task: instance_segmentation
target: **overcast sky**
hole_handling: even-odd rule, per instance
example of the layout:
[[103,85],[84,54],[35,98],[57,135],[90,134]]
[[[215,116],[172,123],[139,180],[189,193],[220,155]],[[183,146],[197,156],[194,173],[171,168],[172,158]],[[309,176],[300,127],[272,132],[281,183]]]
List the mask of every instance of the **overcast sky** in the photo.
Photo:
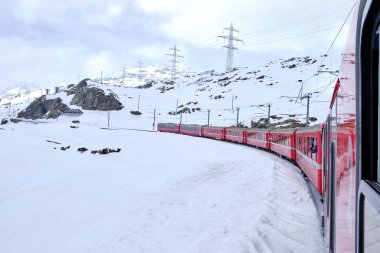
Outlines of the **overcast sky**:
[[[121,70],[123,66],[130,67],[137,65],[137,61],[141,60],[147,65],[168,65],[168,49],[176,44],[184,58],[180,60],[194,71],[213,69],[221,70],[225,69],[226,50],[222,48],[223,40],[217,41],[217,35],[223,35],[223,28],[228,27],[232,21],[245,45],[238,44],[239,51],[234,54],[234,66],[256,66],[275,59],[296,56],[319,56],[327,50],[355,1],[351,0],[206,0],[51,0],[1,0],[0,5],[0,46],[1,50],[0,63],[0,89],[26,82],[45,87],[76,82],[78,77],[98,77],[103,69],[105,74]],[[343,48],[348,27],[346,27],[333,49],[338,53]]]

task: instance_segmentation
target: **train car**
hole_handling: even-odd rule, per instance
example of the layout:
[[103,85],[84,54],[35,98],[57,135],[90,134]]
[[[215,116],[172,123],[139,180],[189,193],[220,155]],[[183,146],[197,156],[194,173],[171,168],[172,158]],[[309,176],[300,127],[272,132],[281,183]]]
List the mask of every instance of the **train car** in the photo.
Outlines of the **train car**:
[[380,99],[379,86],[379,63],[380,1],[370,0],[362,0],[357,2],[348,36],[346,47],[339,73],[339,79],[336,84],[330,106],[330,112],[326,121],[323,136],[324,155],[323,159],[324,185],[323,193],[325,222],[324,231],[326,252],[380,252],[380,132],[380,116],[379,103]]
[[203,127],[202,125],[201,133],[202,137],[204,137],[216,139],[225,140],[226,136],[226,129],[223,127],[204,126]]
[[320,193],[322,193],[322,138],[323,124],[318,124],[318,125],[310,127],[301,128],[297,129],[295,136],[296,161],[302,170],[307,176],[318,191]]
[[267,129],[247,129],[246,132],[246,142],[244,142],[248,145],[265,149],[270,150],[269,134],[269,130]]
[[269,139],[270,150],[287,158],[295,161],[295,133],[296,129],[294,128],[291,128],[287,129],[274,129],[269,131],[269,136],[268,141]]
[[157,128],[158,131],[163,132],[176,133],[180,133],[180,126],[179,124],[169,123],[158,123]]
[[226,135],[225,139],[228,141],[239,143],[246,143],[246,132],[247,128],[243,128],[229,127],[231,128],[226,128]]
[[180,127],[180,133],[182,134],[194,136],[201,136],[201,134],[202,126],[194,124],[182,124]]

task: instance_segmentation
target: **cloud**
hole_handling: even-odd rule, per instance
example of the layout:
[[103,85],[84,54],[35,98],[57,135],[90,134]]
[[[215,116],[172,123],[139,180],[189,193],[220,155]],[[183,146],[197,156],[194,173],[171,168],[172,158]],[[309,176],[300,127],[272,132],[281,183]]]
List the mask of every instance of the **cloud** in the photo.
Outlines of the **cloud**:
[[169,46],[165,44],[157,43],[153,43],[155,44],[151,44],[137,48],[131,52],[137,56],[152,60],[157,60],[162,59],[165,54],[169,52]]
[[[176,44],[185,58],[180,60],[194,70],[215,69],[223,69],[225,65],[225,50],[220,47],[226,43],[216,38],[223,33],[223,29],[233,23],[240,32],[237,36],[244,40],[244,45],[239,45],[239,51],[234,59],[238,66],[251,66],[255,63],[261,63],[287,55],[309,55],[313,52],[319,55],[327,49],[354,1],[334,0],[321,4],[321,0],[266,0],[191,0],[64,0],[60,1],[50,0],[0,0],[0,46],[3,52],[0,61],[0,82],[6,86],[19,81],[30,81],[47,85],[75,81],[78,75],[92,77],[97,77],[102,69],[106,72],[116,71],[124,66],[134,66],[140,58],[146,64],[167,64],[168,57],[164,55]],[[337,52],[345,45],[344,35],[348,33],[346,27],[333,50]]]

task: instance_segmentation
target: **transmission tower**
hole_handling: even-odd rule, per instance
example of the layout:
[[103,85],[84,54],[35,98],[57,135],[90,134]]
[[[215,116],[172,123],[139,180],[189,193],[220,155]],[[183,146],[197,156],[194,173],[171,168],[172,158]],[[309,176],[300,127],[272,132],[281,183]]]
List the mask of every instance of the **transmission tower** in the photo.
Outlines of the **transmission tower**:
[[236,32],[239,33],[239,31],[235,29],[232,23],[231,24],[229,28],[224,28],[223,31],[224,33],[224,30],[228,30],[230,34],[226,35],[222,35],[217,37],[217,38],[221,38],[225,41],[228,40],[228,44],[223,46],[223,47],[227,48],[226,68],[226,71],[228,71],[232,70],[233,66],[233,51],[238,49],[238,48],[234,46],[234,42],[240,42],[244,43],[244,41],[234,36],[235,31]]
[[137,61],[139,70],[138,79],[140,81],[142,81],[142,71],[143,73],[142,68],[144,63],[141,62],[141,59],[138,63]]
[[176,65],[177,67],[177,63],[180,63],[177,60],[178,57],[182,58],[184,57],[180,55],[176,52],[182,51],[180,49],[179,51],[175,45],[174,48],[169,49],[171,53],[165,55],[167,55],[173,58],[169,61],[172,63],[171,78],[172,81],[175,80],[177,72]]

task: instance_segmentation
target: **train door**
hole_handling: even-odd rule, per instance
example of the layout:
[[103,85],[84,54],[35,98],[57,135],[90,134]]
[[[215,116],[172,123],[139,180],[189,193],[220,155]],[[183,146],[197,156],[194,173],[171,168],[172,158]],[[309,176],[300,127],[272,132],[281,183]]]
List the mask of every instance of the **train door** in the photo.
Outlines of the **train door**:
[[357,120],[360,124],[357,131],[356,143],[358,148],[357,152],[358,190],[357,200],[356,235],[356,252],[380,252],[380,101],[379,77],[380,73],[379,69],[380,17],[380,1],[369,0],[361,2],[359,13],[360,13],[358,24],[360,31],[357,38],[357,54],[356,62],[358,62],[356,71],[360,76],[357,81],[358,105],[357,104],[358,111]]
[[324,222],[324,232],[325,248],[326,252],[336,252],[336,186],[336,182],[337,144],[337,103],[335,99],[333,106],[326,122],[324,138],[325,155],[324,160],[324,211],[325,215]]

